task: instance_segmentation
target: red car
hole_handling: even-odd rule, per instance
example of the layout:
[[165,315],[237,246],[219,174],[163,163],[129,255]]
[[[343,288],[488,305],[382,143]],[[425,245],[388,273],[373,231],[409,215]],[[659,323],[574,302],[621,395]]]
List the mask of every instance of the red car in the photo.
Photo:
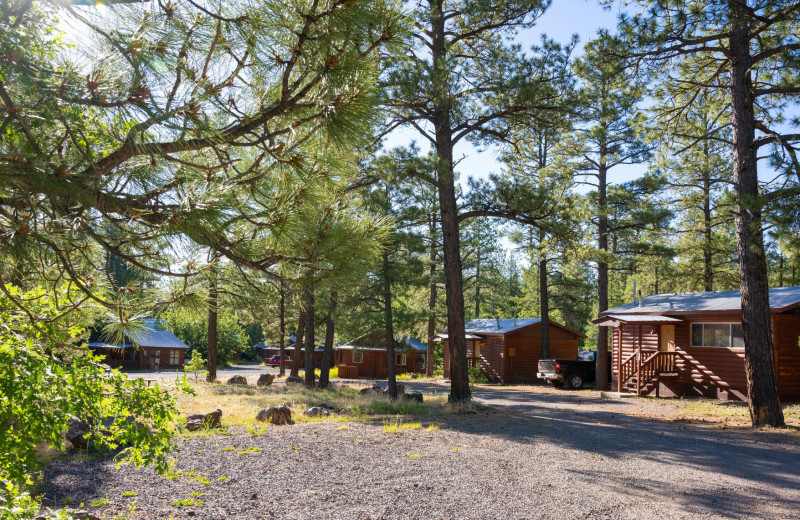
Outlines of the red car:
[[[268,362],[268,364],[272,367],[276,367],[280,365],[280,355],[273,355]],[[291,364],[291,360],[288,356],[285,361],[285,366],[287,366]]]

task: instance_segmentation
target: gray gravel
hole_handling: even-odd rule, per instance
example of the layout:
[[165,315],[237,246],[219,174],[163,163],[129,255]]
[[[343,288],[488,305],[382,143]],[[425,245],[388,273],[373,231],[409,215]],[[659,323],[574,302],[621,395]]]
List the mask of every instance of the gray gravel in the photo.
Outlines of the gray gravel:
[[[424,426],[437,423],[439,430],[405,430],[399,433],[384,433],[381,423],[345,423],[320,422],[270,428],[259,437],[242,432],[232,435],[196,436],[179,442],[178,470],[195,471],[211,483],[206,486],[185,476],[170,482],[147,470],[115,469],[112,461],[78,461],[70,457],[52,461],[46,471],[46,498],[54,504],[69,496],[75,504],[108,497],[108,504],[92,508],[110,518],[135,500],[120,496],[125,491],[138,491],[137,508],[130,518],[287,519],[342,519],[403,518],[424,519],[633,518],[800,518],[800,437],[795,433],[722,430],[627,415],[629,407],[652,406],[656,417],[661,403],[653,401],[607,401],[592,392],[546,392],[536,389],[482,388],[475,395],[494,408],[473,415],[452,415],[422,421]],[[169,502],[189,498],[192,492],[205,493],[202,507],[176,507]],[[429,384],[408,382],[408,386],[430,391],[438,388]],[[236,452],[259,447],[245,455]]]

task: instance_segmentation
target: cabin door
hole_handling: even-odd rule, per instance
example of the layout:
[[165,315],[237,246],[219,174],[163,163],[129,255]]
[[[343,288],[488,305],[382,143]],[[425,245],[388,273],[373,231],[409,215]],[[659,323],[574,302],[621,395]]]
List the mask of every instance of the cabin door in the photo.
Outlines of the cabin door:
[[661,330],[659,347],[659,351],[666,352],[675,352],[675,325],[661,325]]

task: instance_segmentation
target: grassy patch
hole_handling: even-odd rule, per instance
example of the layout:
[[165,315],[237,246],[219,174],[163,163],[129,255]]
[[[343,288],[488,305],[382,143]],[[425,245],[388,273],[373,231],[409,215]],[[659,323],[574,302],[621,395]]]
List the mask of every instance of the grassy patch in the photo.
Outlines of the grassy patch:
[[129,492],[125,492],[121,493],[121,496],[124,497],[133,497],[138,495],[138,492],[134,491],[127,491]]
[[221,476],[216,480],[221,483],[227,482],[230,480],[229,478],[224,476]]
[[[222,421],[224,426],[237,426],[245,428],[254,436],[265,432],[266,426],[255,421],[256,414],[264,408],[287,405],[291,410],[293,419],[299,422],[325,421],[366,421],[382,415],[402,415],[425,416],[439,415],[454,411],[446,402],[444,397],[436,398],[426,397],[426,402],[406,401],[402,399],[393,402],[383,395],[372,393],[363,396],[359,392],[360,388],[338,386],[327,390],[310,389],[294,385],[287,387],[282,385],[260,388],[253,386],[227,385],[192,382],[196,395],[180,394],[176,396],[180,412],[184,414],[204,412],[218,408],[223,411]],[[322,418],[307,418],[301,414],[306,408],[325,404],[341,412]],[[221,430],[205,431],[200,432],[187,432],[182,435],[216,435]]]
[[178,507],[184,507],[195,506],[197,507],[202,506],[204,502],[201,500],[195,500],[191,498],[181,500],[171,501],[171,504]]
[[108,498],[103,498],[105,499],[97,499],[92,501],[90,505],[97,507],[105,505],[108,503]]
[[263,450],[263,448],[255,447],[250,447],[244,450],[237,451],[237,454],[243,455],[247,455],[257,453]]
[[396,433],[402,430],[417,430],[422,428],[422,424],[418,422],[405,423],[397,420],[393,423],[386,423],[383,427],[383,431],[387,433]]
[[[751,422],[747,403],[735,401],[723,401],[701,398],[675,400],[678,408],[673,416],[673,420],[680,420],[697,421],[711,423],[717,423],[728,426],[749,426]],[[787,425],[796,427],[800,426],[800,403],[782,403],[785,420]]]

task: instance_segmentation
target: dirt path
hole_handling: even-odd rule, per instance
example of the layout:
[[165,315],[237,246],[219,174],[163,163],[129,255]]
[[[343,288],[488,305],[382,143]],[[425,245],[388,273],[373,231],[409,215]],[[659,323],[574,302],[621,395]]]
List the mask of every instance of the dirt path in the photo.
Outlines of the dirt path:
[[[69,496],[76,503],[106,498],[108,502],[94,509],[110,518],[136,499],[138,508],[131,518],[170,518],[248,519],[255,518],[322,519],[403,518],[428,519],[631,518],[800,518],[800,436],[789,433],[712,428],[662,419],[674,411],[674,404],[645,400],[605,400],[594,392],[552,392],[546,388],[485,387],[476,389],[475,397],[493,407],[477,414],[440,416],[422,420],[421,428],[386,434],[382,423],[313,423],[271,428],[261,435],[196,436],[181,441],[177,469],[196,474],[167,481],[147,470],[114,470],[112,461],[57,459],[47,469],[47,498],[55,502]],[[201,493],[202,506],[175,506],[171,502],[191,498],[191,493]],[[447,390],[440,385],[411,381],[406,386],[430,392]],[[138,491],[136,497],[121,497],[124,492]]]

